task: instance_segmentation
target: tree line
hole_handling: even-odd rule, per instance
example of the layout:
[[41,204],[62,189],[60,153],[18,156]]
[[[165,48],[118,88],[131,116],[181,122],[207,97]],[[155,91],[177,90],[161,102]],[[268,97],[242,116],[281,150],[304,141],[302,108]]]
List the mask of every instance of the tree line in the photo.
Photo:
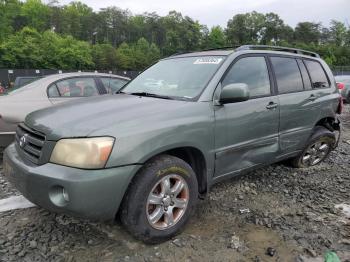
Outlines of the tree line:
[[264,14],[255,12],[234,15],[227,23],[226,28],[216,26],[209,28],[195,20],[176,11],[171,11],[167,16],[160,16],[156,13],[147,13],[135,15],[128,10],[124,10],[117,7],[108,7],[95,11],[90,7],[80,2],[72,2],[66,5],[60,5],[58,1],[52,0],[47,4],[37,0],[28,0],[24,2],[19,0],[0,0],[0,67],[5,68],[92,69],[110,69],[141,70],[163,57],[176,53],[247,44],[257,44],[278,45],[296,47],[317,52],[332,66],[350,65],[350,27],[341,22],[332,20],[329,27],[324,27],[321,23],[309,22],[299,22],[294,29],[288,25],[275,13]]

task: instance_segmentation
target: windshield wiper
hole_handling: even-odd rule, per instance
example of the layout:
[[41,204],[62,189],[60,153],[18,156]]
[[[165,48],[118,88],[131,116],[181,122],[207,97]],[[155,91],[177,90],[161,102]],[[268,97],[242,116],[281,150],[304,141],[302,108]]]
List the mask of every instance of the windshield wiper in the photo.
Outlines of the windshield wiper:
[[152,97],[157,98],[166,99],[173,100],[175,99],[169,96],[156,94],[145,92],[131,92],[133,93],[129,93],[127,94],[138,96]]

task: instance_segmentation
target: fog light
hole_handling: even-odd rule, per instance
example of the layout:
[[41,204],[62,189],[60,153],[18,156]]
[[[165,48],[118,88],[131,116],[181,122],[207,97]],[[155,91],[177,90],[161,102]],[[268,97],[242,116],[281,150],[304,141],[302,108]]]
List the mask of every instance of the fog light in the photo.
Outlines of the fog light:
[[65,188],[63,188],[62,193],[62,195],[65,201],[68,202],[69,202],[69,197],[68,193]]
[[69,195],[67,191],[64,187],[60,186],[55,186],[50,189],[49,196],[50,199],[53,204],[60,207],[63,207],[67,205],[70,199],[69,200]]

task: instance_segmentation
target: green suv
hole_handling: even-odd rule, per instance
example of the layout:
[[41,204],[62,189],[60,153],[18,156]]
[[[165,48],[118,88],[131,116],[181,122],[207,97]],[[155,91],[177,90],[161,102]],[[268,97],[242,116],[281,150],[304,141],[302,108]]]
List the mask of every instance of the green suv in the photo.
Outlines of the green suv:
[[308,167],[320,163],[336,145],[335,130],[340,129],[336,114],[341,112],[340,96],[332,73],[324,61],[316,54],[302,50],[264,46],[243,46],[234,50],[215,50],[175,55],[160,61],[145,71],[132,81],[116,95],[108,97],[94,97],[41,110],[29,114],[17,130],[16,141],[4,151],[4,174],[25,197],[34,203],[49,210],[92,219],[115,219],[117,214],[126,228],[136,237],[148,243],[156,243],[169,239],[181,230],[189,219],[198,199],[204,195],[217,182],[268,164],[288,159],[294,167]]

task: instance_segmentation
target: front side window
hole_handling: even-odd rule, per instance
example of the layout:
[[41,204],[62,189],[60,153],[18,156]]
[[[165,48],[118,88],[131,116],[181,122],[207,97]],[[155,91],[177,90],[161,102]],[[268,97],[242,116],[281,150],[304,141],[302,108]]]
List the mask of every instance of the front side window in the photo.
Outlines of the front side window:
[[229,84],[242,83],[247,85],[250,93],[250,97],[256,97],[270,95],[271,92],[270,87],[270,83],[267,65],[264,57],[245,57],[237,61],[231,68],[227,74],[222,82],[222,87],[223,87]]
[[94,96],[99,94],[94,78],[90,78],[79,77],[75,78],[71,78],[60,81],[55,84],[61,97],[83,97]]
[[60,97],[60,95],[57,88],[56,84],[51,85],[48,89],[48,96],[49,98]]
[[116,78],[111,78],[107,77],[105,78],[101,78],[101,80],[105,88],[109,94],[114,94],[120,90],[127,82],[127,80]]
[[275,74],[279,93],[282,94],[301,91],[303,90],[303,84],[299,68],[297,62],[294,58],[278,57],[271,57],[271,60]]
[[304,60],[304,62],[310,74],[311,79],[313,88],[325,88],[329,87],[329,82],[327,77],[320,63],[315,61],[308,60]]
[[130,94],[145,93],[154,94],[160,96],[166,96],[175,99],[192,99],[199,96],[224,60],[224,56],[197,56],[195,57],[188,57],[172,58],[160,61],[139,75],[122,90],[122,92]]

